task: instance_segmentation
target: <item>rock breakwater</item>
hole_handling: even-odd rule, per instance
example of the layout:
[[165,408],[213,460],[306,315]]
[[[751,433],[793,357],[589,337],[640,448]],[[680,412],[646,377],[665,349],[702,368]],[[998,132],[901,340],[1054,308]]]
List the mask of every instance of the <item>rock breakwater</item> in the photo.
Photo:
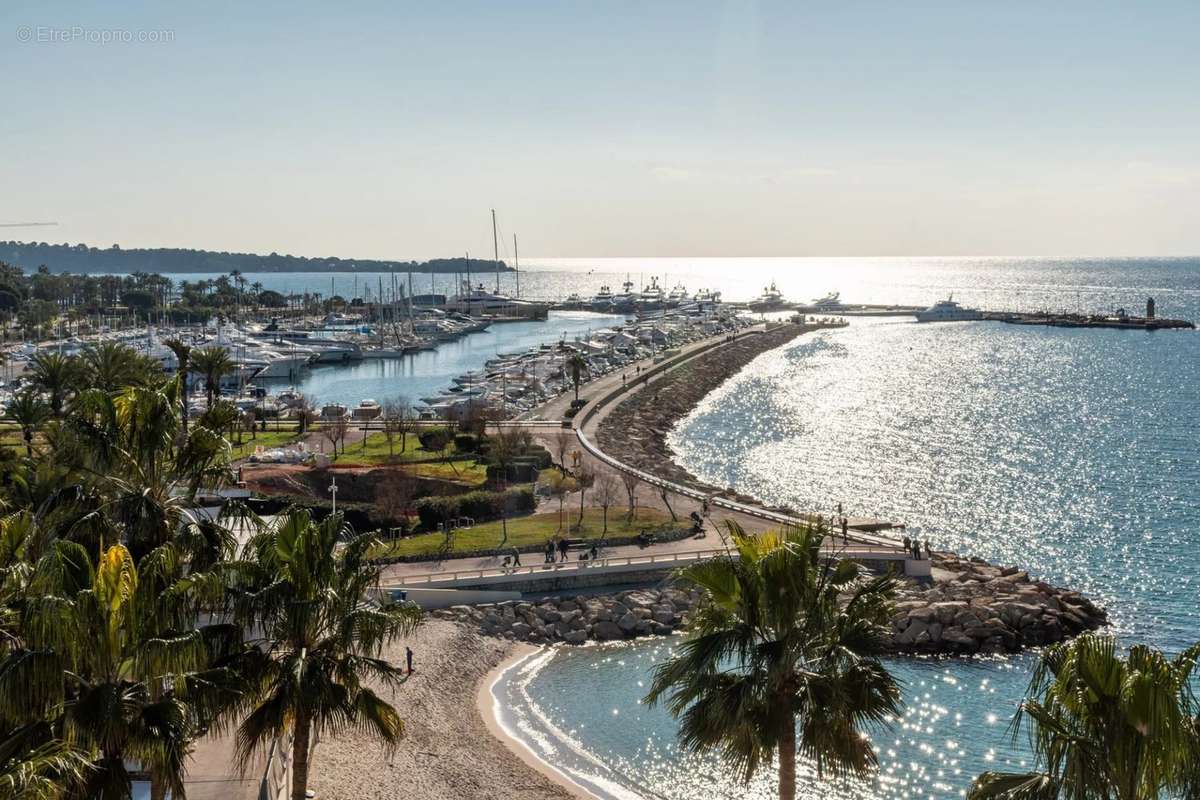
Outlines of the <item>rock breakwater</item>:
[[745,336],[698,355],[652,380],[638,391],[629,393],[601,422],[597,434],[598,445],[606,453],[622,462],[670,481],[705,491],[718,491],[701,482],[674,462],[666,437],[673,425],[693,410],[700,401],[760,354],[785,344],[803,333],[818,329],[821,325],[784,323],[763,333]]
[[[1053,643],[1106,624],[1107,614],[1079,593],[1051,586],[1014,567],[997,567],[978,559],[965,560],[951,555],[939,555],[935,560],[935,580],[929,585],[906,580],[898,594],[892,626],[892,647],[896,653],[958,655],[1016,652],[1027,647]],[[456,620],[474,626],[481,634],[534,644],[582,644],[589,641],[611,641],[666,634],[686,629],[690,615],[702,597],[698,589],[681,584],[662,587],[632,589],[603,596],[559,596],[532,602],[521,601],[453,607],[432,612],[433,617]]]

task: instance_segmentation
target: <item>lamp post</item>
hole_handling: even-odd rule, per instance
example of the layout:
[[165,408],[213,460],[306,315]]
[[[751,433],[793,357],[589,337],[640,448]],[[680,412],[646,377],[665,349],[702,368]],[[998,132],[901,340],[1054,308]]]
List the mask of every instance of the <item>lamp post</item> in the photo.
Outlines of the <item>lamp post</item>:
[[331,483],[328,489],[331,495],[331,513],[336,515],[336,497],[338,489],[336,482],[336,475],[331,479]]

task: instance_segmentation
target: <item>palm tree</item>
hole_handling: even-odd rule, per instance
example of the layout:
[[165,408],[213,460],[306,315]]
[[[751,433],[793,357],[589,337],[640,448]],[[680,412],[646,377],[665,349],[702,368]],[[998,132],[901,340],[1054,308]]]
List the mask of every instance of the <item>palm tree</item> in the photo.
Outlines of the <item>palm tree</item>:
[[193,370],[204,376],[207,399],[207,407],[211,408],[215,398],[219,391],[221,377],[233,373],[236,367],[227,350],[221,347],[212,346],[197,350],[193,350],[190,355],[190,365]]
[[106,341],[86,347],[83,357],[84,378],[87,386],[109,392],[116,392],[133,385],[144,384],[150,373],[147,360],[131,347],[113,341]]
[[32,384],[36,387],[48,394],[51,410],[54,417],[61,417],[64,405],[70,393],[79,386],[82,372],[79,359],[56,352],[43,352],[33,357],[30,362]]
[[575,403],[578,404],[579,398],[579,390],[582,376],[582,372],[586,367],[586,363],[579,353],[574,353],[569,361],[574,389],[574,395]]
[[230,450],[220,431],[206,426],[204,418],[181,438],[176,396],[178,382],[173,381],[160,388],[132,388],[114,397],[97,389],[82,393],[76,400],[75,412],[60,428],[55,455],[82,473],[81,482],[96,494],[101,504],[96,514],[123,534],[126,543],[139,563],[143,555],[172,539],[184,525],[197,522],[191,507],[200,488],[219,486],[231,478],[229,466]]
[[1020,774],[987,772],[980,776],[968,797],[974,800],[1009,798],[1016,800],[1054,800],[1058,798],[1111,798],[1115,800],[1157,800],[1160,796],[1200,797],[1200,707],[1190,685],[1200,653],[1200,642],[1173,659],[1144,645],[1131,647],[1126,658],[1118,654],[1115,638],[1090,632],[1072,641],[1053,646],[1044,653],[1032,677],[1029,692],[1032,698],[1023,703],[1012,723],[1014,736],[1026,724],[1038,771]]
[[25,391],[16,395],[7,407],[7,415],[15,421],[21,429],[28,457],[33,458],[33,439],[36,432],[51,416],[50,407],[33,392]]
[[200,727],[214,720],[217,709],[230,707],[239,687],[231,671],[211,664],[240,649],[239,630],[231,626],[199,627],[186,588],[195,578],[184,576],[183,560],[168,544],[136,564],[126,547],[116,543],[105,550],[96,565],[80,545],[60,540],[32,569],[31,590],[23,603],[20,642],[0,665],[0,718],[49,721],[65,742],[90,755],[82,797],[127,798],[131,792],[130,761],[139,764],[150,774],[155,796],[162,797],[168,788],[175,797],[184,797],[184,767],[190,741]]
[[729,555],[682,569],[677,576],[706,591],[687,638],[672,657],[656,667],[647,703],[661,703],[682,722],[679,734],[683,747],[695,751],[719,748],[723,759],[749,781],[762,764],[778,752],[779,798],[794,800],[797,751],[814,762],[819,774],[864,775],[876,766],[876,756],[860,728],[866,723],[881,724],[898,713],[899,687],[878,659],[887,644],[896,581],[890,576],[868,578],[853,561],[832,561],[821,551],[826,532],[821,523],[751,536],[733,522],[726,523],[734,550]]
[[251,687],[249,711],[237,731],[237,757],[244,765],[273,740],[293,730],[293,800],[304,800],[307,789],[311,738],[323,732],[335,734],[351,728],[369,733],[393,747],[404,730],[396,710],[364,683],[368,678],[390,689],[403,683],[403,670],[382,657],[383,648],[399,636],[413,631],[421,614],[415,605],[395,603],[378,592],[379,568],[366,560],[367,551],[378,542],[371,536],[356,536],[341,544],[348,532],[339,514],[315,524],[307,510],[292,510],[246,545],[247,573],[256,577],[257,591],[242,594],[234,603],[238,620],[263,632],[264,641],[244,667]]
[[177,378],[181,384],[180,391],[180,403],[182,427],[183,432],[186,436],[188,425],[188,395],[187,387],[191,352],[192,348],[176,337],[164,341],[165,346],[169,348],[177,358]]
[[39,720],[13,728],[0,736],[0,797],[22,800],[59,800],[85,785],[91,766],[85,754],[54,736],[50,723]]

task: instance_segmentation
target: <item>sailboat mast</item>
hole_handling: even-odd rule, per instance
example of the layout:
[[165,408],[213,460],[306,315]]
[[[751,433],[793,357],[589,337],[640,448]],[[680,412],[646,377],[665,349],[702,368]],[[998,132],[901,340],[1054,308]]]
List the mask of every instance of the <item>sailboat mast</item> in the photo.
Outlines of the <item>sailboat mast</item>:
[[519,253],[517,243],[517,237],[514,233],[514,258],[516,287],[516,298],[520,299],[519,269]]
[[500,271],[498,255],[498,242],[495,210],[491,209],[493,228],[494,255],[496,282],[496,293],[500,294]]

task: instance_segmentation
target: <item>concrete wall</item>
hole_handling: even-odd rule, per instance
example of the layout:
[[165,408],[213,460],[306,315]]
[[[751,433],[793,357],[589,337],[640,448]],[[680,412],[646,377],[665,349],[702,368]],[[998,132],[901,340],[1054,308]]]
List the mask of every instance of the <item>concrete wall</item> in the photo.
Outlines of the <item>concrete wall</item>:
[[472,605],[486,603],[494,603],[520,599],[520,592],[510,589],[500,591],[469,588],[441,589],[418,586],[419,587],[388,586],[387,588],[398,599],[400,590],[406,593],[406,599],[417,603],[422,609],[429,610],[445,608],[455,605]]

